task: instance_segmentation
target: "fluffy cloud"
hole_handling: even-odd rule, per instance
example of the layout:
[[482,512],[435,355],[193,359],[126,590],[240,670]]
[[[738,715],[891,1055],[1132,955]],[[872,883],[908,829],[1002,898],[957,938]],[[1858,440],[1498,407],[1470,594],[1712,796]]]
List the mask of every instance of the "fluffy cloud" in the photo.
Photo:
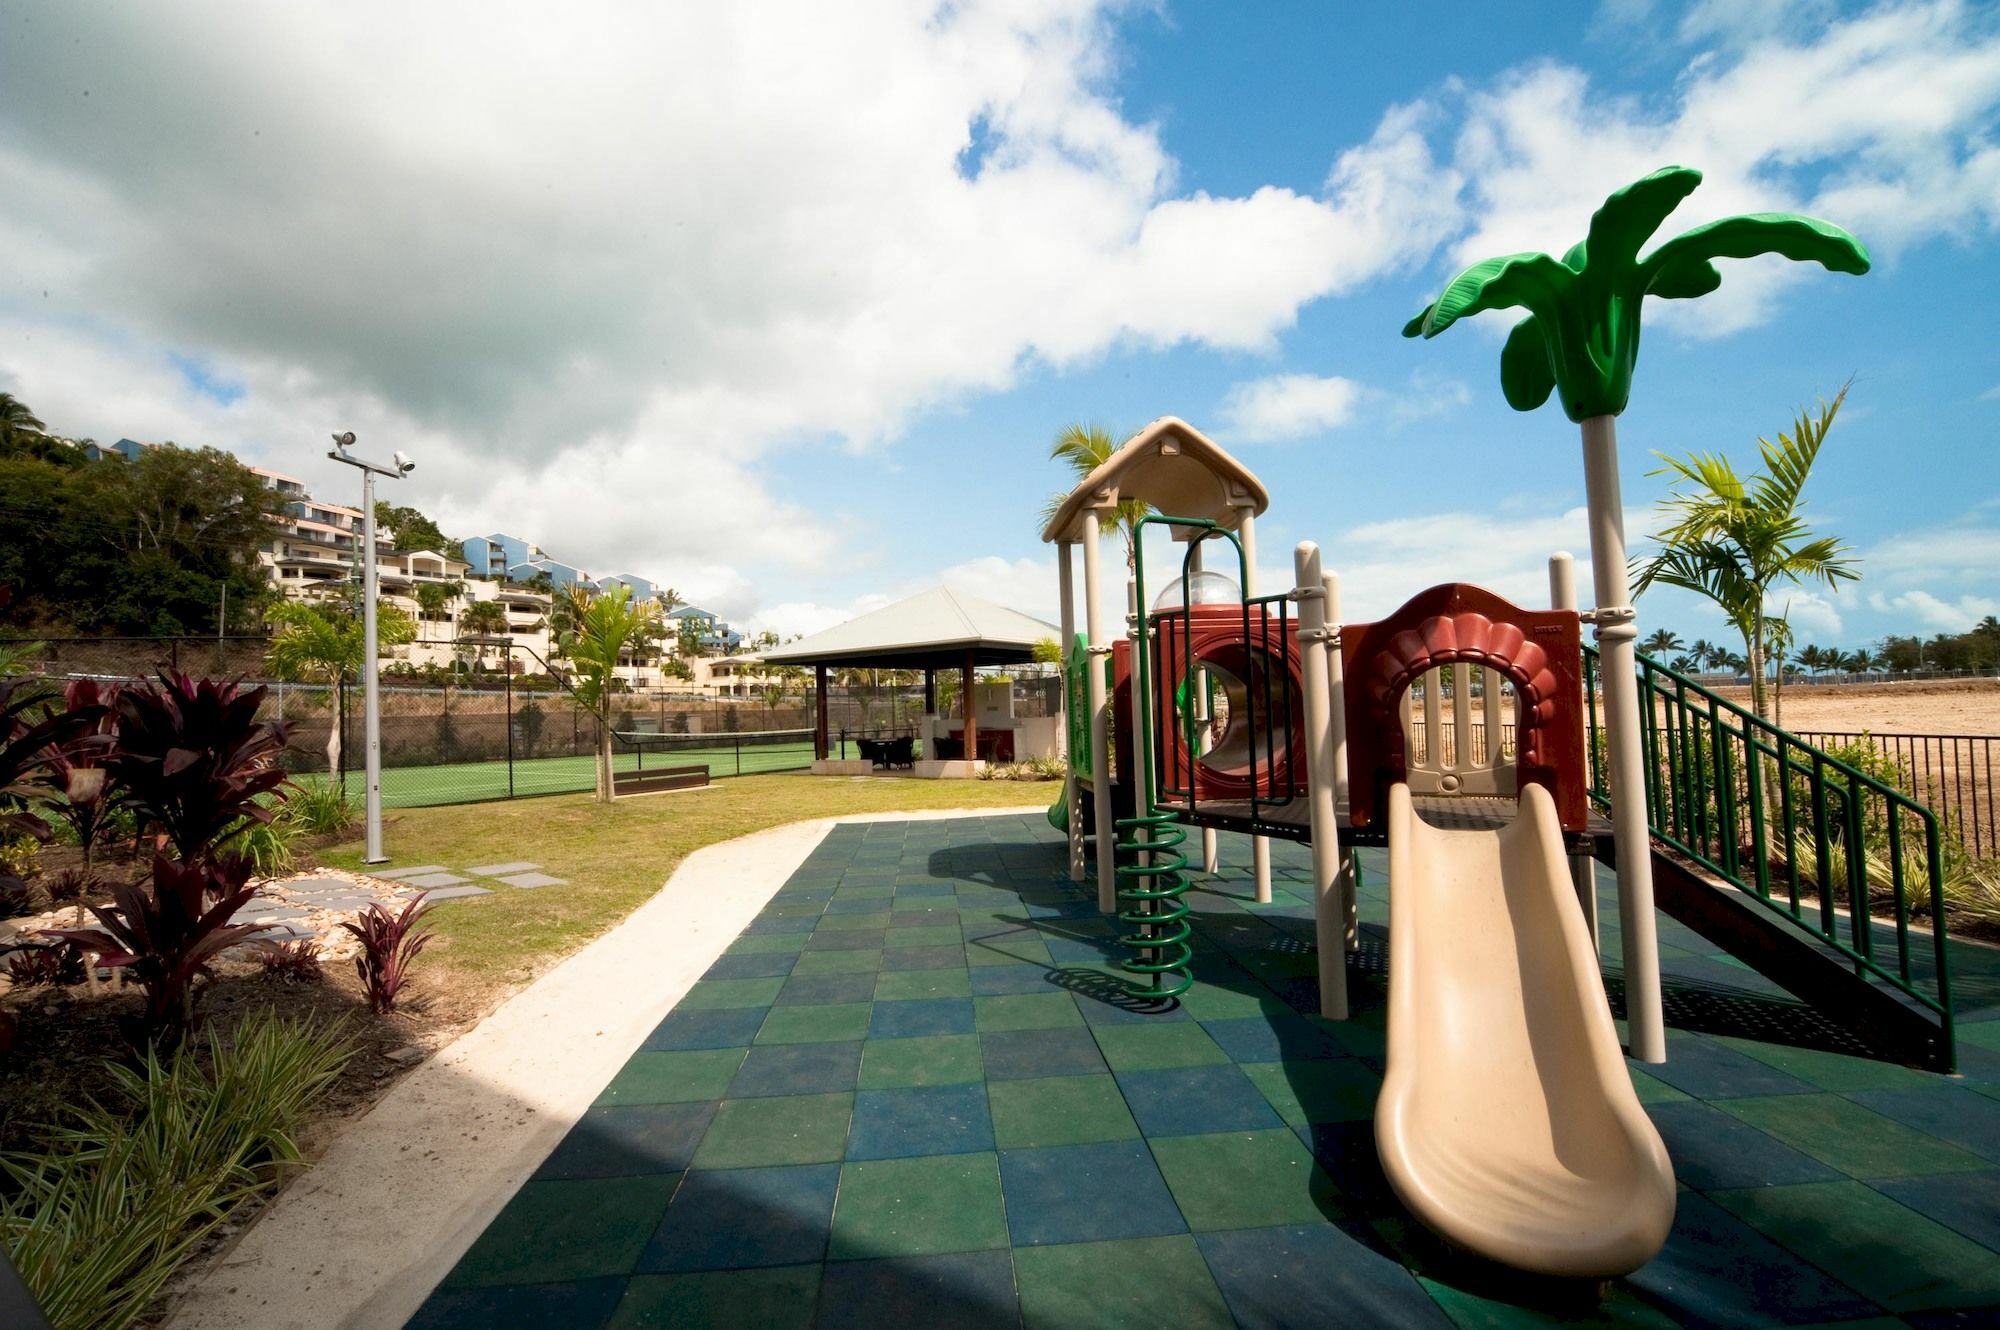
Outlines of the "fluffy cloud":
[[1351,422],[1362,390],[1354,381],[1336,376],[1320,377],[1302,374],[1287,374],[1236,384],[1230,390],[1222,406],[1222,424],[1227,436],[1249,442],[1264,442],[1294,439],[1341,427]]

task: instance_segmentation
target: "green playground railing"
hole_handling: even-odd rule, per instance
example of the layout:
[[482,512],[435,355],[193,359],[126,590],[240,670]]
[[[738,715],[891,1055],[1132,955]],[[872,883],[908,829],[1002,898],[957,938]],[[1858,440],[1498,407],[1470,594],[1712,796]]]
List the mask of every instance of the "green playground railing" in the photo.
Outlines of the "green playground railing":
[[[1936,814],[1898,789],[1779,728],[1644,655],[1637,656],[1648,820],[1652,836],[1847,958],[1859,973],[1877,978],[1940,1017],[1946,1050],[1954,1047],[1945,912],[1946,843]],[[1600,807],[1609,807],[1608,763],[1600,712],[1598,652],[1584,648],[1591,797]],[[1911,925],[1920,916],[1931,933],[1927,941]]]

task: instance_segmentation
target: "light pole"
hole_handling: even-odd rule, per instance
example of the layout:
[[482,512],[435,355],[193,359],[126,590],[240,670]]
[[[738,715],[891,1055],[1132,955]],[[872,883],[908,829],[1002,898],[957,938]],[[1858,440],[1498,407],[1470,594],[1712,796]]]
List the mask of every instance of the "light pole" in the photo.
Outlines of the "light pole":
[[386,466],[355,457],[348,451],[356,440],[352,431],[332,435],[336,448],[327,455],[334,460],[358,468],[363,475],[362,526],[364,582],[363,587],[363,654],[365,781],[365,864],[378,864],[388,860],[383,850],[381,825],[379,675],[377,655],[377,569],[375,539],[374,478],[377,474],[398,480],[414,468],[415,463],[399,450],[392,455],[392,463]]

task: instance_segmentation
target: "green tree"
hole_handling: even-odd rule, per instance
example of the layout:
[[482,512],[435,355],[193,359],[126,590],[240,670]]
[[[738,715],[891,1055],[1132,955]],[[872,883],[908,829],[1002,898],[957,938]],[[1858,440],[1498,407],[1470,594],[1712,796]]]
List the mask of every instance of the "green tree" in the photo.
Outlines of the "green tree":
[[[334,704],[326,749],[330,779],[338,779],[341,751],[340,718],[344,713],[345,687],[360,673],[365,659],[364,625],[360,616],[338,604],[280,601],[265,616],[276,630],[267,649],[266,665],[274,677],[284,681],[324,683],[332,688]],[[414,639],[414,625],[408,616],[395,605],[377,601],[377,655]]]
[[25,442],[27,436],[41,436],[46,434],[46,424],[23,402],[9,393],[0,393],[0,443],[14,445],[17,441]]
[[426,621],[448,621],[447,616],[450,605],[465,592],[463,582],[448,582],[419,582],[412,588],[412,596],[417,601],[421,614]]
[[575,626],[563,644],[576,669],[572,690],[579,703],[597,720],[598,740],[596,795],[598,803],[610,803],[614,795],[610,709],[621,655],[650,625],[655,613],[651,606],[634,604],[630,587],[615,583],[609,591],[595,594],[580,586],[567,588]]
[[1684,644],[1677,634],[1668,629],[1662,628],[1655,631],[1640,644],[1648,653],[1658,657],[1664,657],[1672,653],[1683,650]]
[[[1051,446],[1049,458],[1064,463],[1079,483],[1114,454],[1119,445],[1107,429],[1098,425],[1071,424],[1060,432]],[[1134,568],[1139,524],[1153,509],[1140,500],[1123,500],[1116,509],[1113,523],[1123,538],[1128,569]],[[1066,491],[1052,496],[1041,511],[1041,523],[1045,528],[1069,495]]]
[[395,505],[378,500],[375,505],[375,518],[378,528],[393,532],[396,548],[403,550],[428,550],[455,557],[460,543],[445,536],[435,522],[415,508]]
[[1691,591],[1714,602],[1743,637],[1751,682],[1753,708],[1760,717],[1770,718],[1765,686],[1770,619],[1766,602],[1780,584],[1835,586],[1858,577],[1856,561],[1836,538],[1815,536],[1802,518],[1803,492],[1821,448],[1848,390],[1845,386],[1831,402],[1822,402],[1817,416],[1801,411],[1790,434],[1780,433],[1775,440],[1757,439],[1765,469],[1745,480],[1726,457],[1703,453],[1664,459],[1668,465],[1651,474],[1673,475],[1679,483],[1664,505],[1670,524],[1654,536],[1660,551],[1641,566],[1636,587],[1640,594],[1658,583]]

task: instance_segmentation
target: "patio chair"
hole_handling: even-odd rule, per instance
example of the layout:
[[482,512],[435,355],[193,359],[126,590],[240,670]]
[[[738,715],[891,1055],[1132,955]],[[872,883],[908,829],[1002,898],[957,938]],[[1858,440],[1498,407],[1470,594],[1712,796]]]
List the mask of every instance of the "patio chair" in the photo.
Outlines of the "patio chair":
[[855,742],[861,757],[878,767],[884,766],[886,762],[885,749],[886,745],[880,741],[864,738],[857,738]]
[[914,738],[910,736],[902,736],[888,741],[884,746],[886,763],[891,768],[912,768],[914,763]]

